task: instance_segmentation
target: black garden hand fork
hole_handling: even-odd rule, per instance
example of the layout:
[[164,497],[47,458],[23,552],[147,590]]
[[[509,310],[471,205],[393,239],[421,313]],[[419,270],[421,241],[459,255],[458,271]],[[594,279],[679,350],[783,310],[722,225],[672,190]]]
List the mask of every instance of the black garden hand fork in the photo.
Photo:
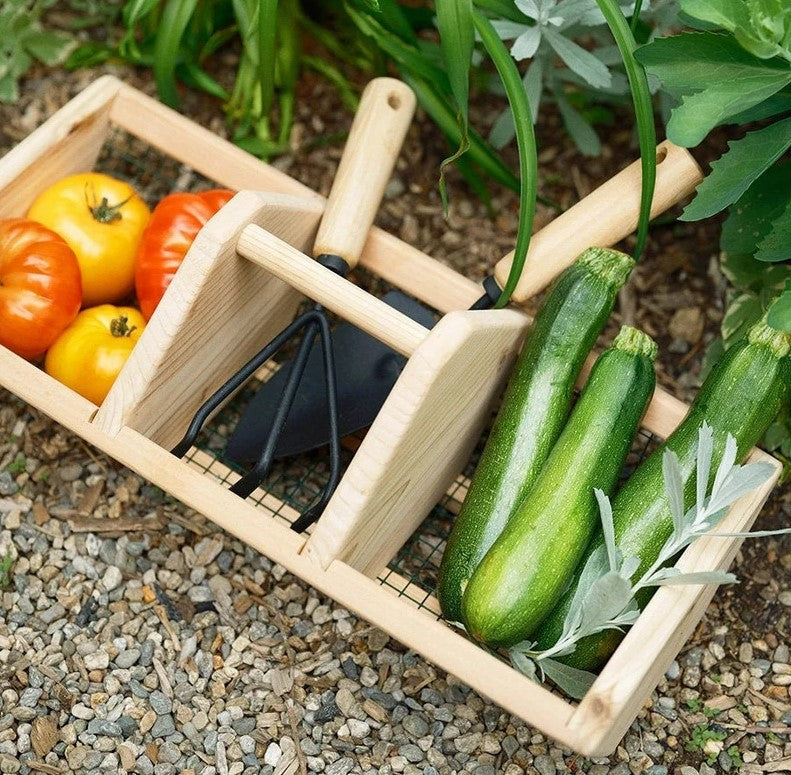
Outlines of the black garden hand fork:
[[[407,85],[395,79],[377,77],[367,85],[361,98],[314,243],[313,254],[319,264],[343,277],[357,264],[415,110],[415,97]],[[262,452],[252,468],[230,488],[243,498],[249,496],[267,476],[273,462],[278,442],[295,399],[312,349],[317,336],[321,347],[328,416],[330,468],[328,481],[317,499],[291,526],[299,533],[316,521],[329,501],[340,479],[340,442],[334,350],[329,322],[322,304],[315,303],[313,308],[298,317],[203,403],[193,419],[183,439],[171,452],[180,458],[187,453],[207,419],[257,371],[290,341],[301,334],[294,361],[281,367],[289,370]],[[374,375],[381,352],[368,348],[368,336],[363,332],[356,348],[362,361],[358,373]],[[366,370],[366,358],[372,361]]]

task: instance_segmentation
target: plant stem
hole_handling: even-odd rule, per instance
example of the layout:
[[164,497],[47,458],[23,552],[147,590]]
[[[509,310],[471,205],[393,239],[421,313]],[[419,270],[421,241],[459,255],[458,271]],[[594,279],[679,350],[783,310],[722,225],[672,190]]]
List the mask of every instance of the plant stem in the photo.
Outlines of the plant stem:
[[476,10],[473,17],[476,29],[502,80],[513,115],[519,154],[520,178],[520,194],[519,225],[513,260],[509,275],[495,307],[502,308],[507,304],[519,280],[524,266],[531,237],[536,206],[538,170],[537,149],[530,105],[516,64],[488,18]]

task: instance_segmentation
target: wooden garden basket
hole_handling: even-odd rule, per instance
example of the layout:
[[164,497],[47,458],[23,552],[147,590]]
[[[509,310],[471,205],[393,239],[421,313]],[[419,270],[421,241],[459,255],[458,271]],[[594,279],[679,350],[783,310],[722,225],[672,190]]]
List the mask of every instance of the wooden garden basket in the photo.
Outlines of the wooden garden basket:
[[[0,385],[356,613],[511,712],[573,750],[592,757],[611,753],[702,615],[715,589],[710,586],[661,587],[578,706],[528,679],[442,621],[433,591],[444,534],[467,489],[462,472],[507,376],[530,319],[518,310],[463,313],[480,295],[481,287],[378,228],[371,231],[360,263],[367,270],[446,315],[428,336],[382,311],[380,302],[358,288],[328,287],[325,301],[411,356],[396,388],[350,463],[332,502],[308,537],[288,529],[300,506],[282,482],[307,485],[320,471],[298,476],[286,471],[244,501],[226,489],[240,475],[207,448],[194,448],[183,461],[169,454],[198,404],[293,316],[305,290],[313,292],[310,262],[289,265],[296,251],[310,250],[324,201],[309,189],[112,77],[103,77],[75,98],[0,161],[0,217],[22,216],[38,192],[62,176],[95,168],[133,180],[152,175],[169,160],[180,180],[167,180],[157,196],[200,179],[241,191],[202,231],[107,399],[99,408],[0,346]],[[655,214],[690,192],[699,179],[699,170],[686,152],[665,144],[659,156],[659,183]],[[669,434],[685,416],[687,405],[658,389],[643,422],[638,448]],[[739,547],[739,538],[700,539],[684,553],[679,565],[688,571],[727,569]],[[726,531],[748,530],[776,482],[781,466],[771,457],[756,449],[751,458],[767,460],[777,469],[775,478],[734,505],[722,526]],[[566,229],[543,229],[532,244],[551,253],[553,242],[589,238],[596,224],[583,221],[584,206],[566,218]],[[639,167],[618,176],[590,195],[616,209],[639,191]],[[524,277],[531,293],[541,289],[564,267],[528,261]],[[634,213],[623,212],[624,235],[634,228]]]

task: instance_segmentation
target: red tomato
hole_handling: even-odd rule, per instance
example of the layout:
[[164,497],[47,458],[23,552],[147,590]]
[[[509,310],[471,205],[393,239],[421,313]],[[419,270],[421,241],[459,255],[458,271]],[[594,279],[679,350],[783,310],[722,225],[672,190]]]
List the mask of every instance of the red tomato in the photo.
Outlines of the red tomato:
[[196,193],[174,193],[163,198],[154,209],[143,234],[135,265],[135,284],[138,303],[146,320],[150,318],[200,229],[215,213],[233,197],[235,192],[229,190],[219,189]]
[[40,357],[62,332],[75,318],[80,309],[82,294],[80,269],[76,256],[63,238],[41,224],[25,219],[9,219],[0,221],[0,343],[22,357],[32,360]]

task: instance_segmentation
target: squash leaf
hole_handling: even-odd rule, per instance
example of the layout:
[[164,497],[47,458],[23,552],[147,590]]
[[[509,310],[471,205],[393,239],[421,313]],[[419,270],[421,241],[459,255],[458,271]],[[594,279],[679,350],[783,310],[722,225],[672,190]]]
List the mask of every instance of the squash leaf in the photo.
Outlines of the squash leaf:
[[697,188],[696,196],[683,212],[681,220],[690,221],[699,220],[713,215],[739,199],[755,180],[763,174],[791,145],[791,118],[787,118],[762,129],[747,133],[744,138],[729,143],[727,152],[712,164],[712,171]]

